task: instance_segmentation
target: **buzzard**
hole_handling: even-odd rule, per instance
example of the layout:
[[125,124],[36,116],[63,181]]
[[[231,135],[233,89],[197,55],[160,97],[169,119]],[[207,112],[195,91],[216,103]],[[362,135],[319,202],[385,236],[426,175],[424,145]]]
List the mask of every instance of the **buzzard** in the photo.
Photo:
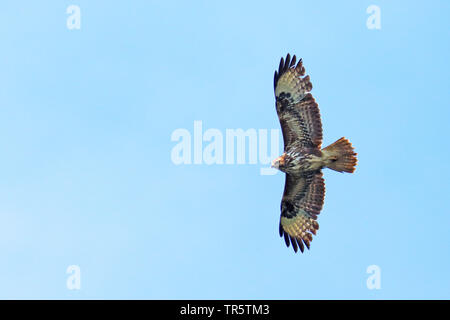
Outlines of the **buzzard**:
[[325,148],[321,149],[322,137],[322,125],[318,105],[310,92],[312,88],[309,75],[305,76],[305,71],[301,58],[297,64],[295,55],[291,58],[289,53],[285,59],[281,58],[279,67],[274,76],[274,86],[276,101],[276,108],[282,130],[284,145],[284,153],[272,162],[272,167],[278,169],[286,174],[285,186],[281,204],[281,214],[279,228],[280,237],[284,237],[287,247],[291,244],[296,253],[299,248],[303,253],[305,245],[309,250],[313,234],[315,235],[319,227],[317,217],[323,207],[325,188],[322,169],[327,168],[340,172],[354,172],[357,161],[356,154],[350,142],[346,138],[341,138]]

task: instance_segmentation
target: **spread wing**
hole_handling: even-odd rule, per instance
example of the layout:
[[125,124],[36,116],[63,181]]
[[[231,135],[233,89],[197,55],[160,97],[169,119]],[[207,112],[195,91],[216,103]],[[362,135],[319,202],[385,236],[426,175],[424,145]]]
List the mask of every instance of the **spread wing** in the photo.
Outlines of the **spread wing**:
[[309,249],[313,234],[315,235],[319,227],[316,219],[322,208],[324,200],[325,190],[324,182],[321,171],[307,173],[303,176],[294,176],[286,174],[285,188],[281,204],[281,214],[279,230],[281,238],[283,235],[287,246],[292,245],[295,252],[300,248],[302,253],[304,250],[304,244]]
[[276,108],[282,129],[285,151],[293,146],[312,147],[316,147],[320,148],[322,141],[322,127],[318,105],[313,97],[310,93],[312,86],[309,75],[305,77],[305,70],[301,60],[296,64],[296,59],[295,54],[291,60],[289,53],[285,60],[281,59],[278,71],[275,71],[274,80],[274,87],[276,99]]

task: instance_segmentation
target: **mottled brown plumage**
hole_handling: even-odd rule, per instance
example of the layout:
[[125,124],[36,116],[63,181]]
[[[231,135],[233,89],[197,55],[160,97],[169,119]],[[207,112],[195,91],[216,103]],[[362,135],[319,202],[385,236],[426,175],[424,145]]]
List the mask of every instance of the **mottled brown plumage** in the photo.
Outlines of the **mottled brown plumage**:
[[318,105],[311,94],[312,86],[309,76],[305,76],[305,70],[301,58],[297,64],[295,55],[291,58],[288,53],[285,59],[281,59],[279,67],[274,76],[274,86],[276,101],[276,108],[282,130],[284,142],[284,154],[273,161],[272,166],[286,173],[285,188],[281,203],[280,236],[284,238],[287,246],[292,245],[295,252],[299,249],[303,253],[305,245],[309,250],[312,235],[316,235],[318,229],[317,216],[322,210],[325,192],[325,186],[321,170],[326,167],[341,172],[354,172],[357,160],[353,148],[348,140],[342,138],[322,150],[322,125]]

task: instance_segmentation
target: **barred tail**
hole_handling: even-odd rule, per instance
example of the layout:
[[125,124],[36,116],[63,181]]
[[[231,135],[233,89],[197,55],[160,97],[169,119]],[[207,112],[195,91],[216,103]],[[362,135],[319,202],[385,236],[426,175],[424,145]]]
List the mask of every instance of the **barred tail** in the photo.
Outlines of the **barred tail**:
[[340,172],[344,172],[353,173],[357,162],[356,154],[351,144],[348,140],[343,137],[333,143],[322,150],[325,166],[333,170]]

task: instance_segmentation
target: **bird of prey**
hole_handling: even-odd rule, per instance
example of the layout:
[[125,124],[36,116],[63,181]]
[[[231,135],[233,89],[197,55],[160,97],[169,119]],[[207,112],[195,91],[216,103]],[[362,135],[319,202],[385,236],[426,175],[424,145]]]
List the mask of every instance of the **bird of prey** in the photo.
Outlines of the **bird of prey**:
[[284,153],[272,162],[272,167],[278,169],[286,174],[285,186],[281,204],[281,214],[279,228],[280,237],[284,237],[287,247],[291,244],[296,253],[299,248],[303,253],[305,245],[309,250],[312,239],[319,227],[317,217],[323,206],[325,191],[324,180],[322,176],[322,168],[328,168],[340,172],[354,172],[357,161],[356,154],[350,142],[346,138],[341,138],[325,148],[321,149],[322,139],[322,125],[318,105],[310,92],[312,88],[309,75],[305,76],[305,70],[301,58],[297,64],[295,55],[291,58],[289,53],[285,58],[281,58],[279,67],[274,76],[274,86],[276,101],[276,109],[282,130],[284,145]]

